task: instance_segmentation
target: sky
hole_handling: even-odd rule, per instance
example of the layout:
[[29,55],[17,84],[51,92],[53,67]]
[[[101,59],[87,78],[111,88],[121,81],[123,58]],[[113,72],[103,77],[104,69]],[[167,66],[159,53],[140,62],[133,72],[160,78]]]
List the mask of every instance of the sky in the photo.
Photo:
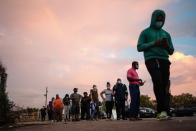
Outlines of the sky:
[[170,57],[171,65],[171,92],[174,96],[183,93],[190,93],[196,96],[196,72],[195,68],[196,62],[196,6],[196,1],[192,0],[104,0],[0,0],[0,60],[6,68],[8,73],[7,90],[9,94],[9,98],[14,101],[17,105],[25,107],[40,107],[44,105],[45,100],[44,95],[46,86],[48,89],[48,100],[58,93],[63,98],[66,93],[70,94],[75,87],[79,89],[80,95],[85,91],[89,92],[93,84],[96,84],[99,92],[106,88],[106,82],[109,81],[113,87],[116,82],[117,78],[121,78],[123,83],[128,84],[126,77],[127,70],[131,67],[131,63],[135,60],[139,61],[140,66],[138,73],[141,79],[146,80],[146,84],[140,88],[141,94],[148,95],[154,99],[154,94],[151,79],[146,69],[144,62],[143,53],[137,52],[137,42],[140,32],[149,26],[152,12],[156,9],[161,9],[165,11],[166,15],[166,20],[163,28],[170,33],[173,43],[176,52]]

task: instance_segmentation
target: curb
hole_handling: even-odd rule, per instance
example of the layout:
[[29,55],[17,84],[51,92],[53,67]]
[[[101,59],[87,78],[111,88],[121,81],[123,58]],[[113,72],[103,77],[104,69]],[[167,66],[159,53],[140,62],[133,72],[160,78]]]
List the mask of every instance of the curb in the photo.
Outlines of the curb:
[[26,123],[12,124],[8,125],[0,126],[0,131],[3,129],[9,129],[23,127],[28,126],[41,125],[47,125],[51,123],[42,123],[38,122],[36,123]]

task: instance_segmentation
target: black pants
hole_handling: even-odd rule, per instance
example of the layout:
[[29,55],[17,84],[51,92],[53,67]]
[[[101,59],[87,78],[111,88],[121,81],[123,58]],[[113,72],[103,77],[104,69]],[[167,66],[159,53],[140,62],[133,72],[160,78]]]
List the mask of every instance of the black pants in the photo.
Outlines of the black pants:
[[49,120],[53,120],[53,114],[54,114],[52,109],[49,109],[48,112],[48,118]]
[[113,103],[113,101],[106,101],[105,105],[106,107],[106,112],[107,118],[109,118],[110,119],[112,115]]
[[72,113],[71,112],[72,116],[72,120],[79,120],[80,108],[79,103],[74,103],[73,105],[72,103],[71,111]]
[[120,119],[122,114],[122,119],[125,119],[125,100],[116,100],[115,102],[117,115],[117,119]]
[[45,117],[46,115],[45,114],[41,114],[41,120],[44,121],[45,121]]
[[169,80],[166,91],[166,96],[167,94],[166,98],[167,98],[166,104],[167,108],[167,112],[171,117],[170,107],[171,101],[171,97],[170,84],[171,84],[170,81],[171,80]]
[[57,122],[62,121],[62,111],[64,110],[60,109],[55,109],[55,119]]
[[90,118],[90,104],[86,105],[81,105],[81,119],[84,120],[84,119],[89,120]]
[[138,117],[140,104],[140,94],[139,85],[131,84],[129,86],[130,95],[131,99],[130,108],[130,117],[136,117],[134,118]]
[[156,59],[149,59],[151,60],[147,60],[145,63],[149,73],[150,73],[152,79],[153,85],[153,87],[157,103],[157,110],[159,114],[162,111],[167,111],[168,113],[169,107],[170,109],[168,102],[169,104],[169,94],[168,96],[169,88],[168,89],[169,85],[170,69],[170,64],[169,60]]

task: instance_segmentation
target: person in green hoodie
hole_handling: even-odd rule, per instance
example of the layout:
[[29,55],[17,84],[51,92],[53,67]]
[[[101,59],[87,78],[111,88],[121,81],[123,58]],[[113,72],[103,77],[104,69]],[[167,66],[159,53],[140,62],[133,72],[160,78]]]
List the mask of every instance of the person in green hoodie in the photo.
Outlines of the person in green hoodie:
[[168,99],[169,95],[167,93],[169,81],[170,73],[170,66],[169,55],[173,55],[174,49],[171,38],[170,34],[164,30],[162,28],[165,22],[165,12],[161,10],[155,10],[152,14],[151,23],[149,27],[142,31],[139,37],[138,43],[137,46],[137,50],[144,53],[145,63],[145,64],[150,75],[152,79],[153,84],[153,88],[155,95],[157,103],[157,110],[158,112],[157,119],[168,119],[168,113],[170,108],[168,103],[169,97]]

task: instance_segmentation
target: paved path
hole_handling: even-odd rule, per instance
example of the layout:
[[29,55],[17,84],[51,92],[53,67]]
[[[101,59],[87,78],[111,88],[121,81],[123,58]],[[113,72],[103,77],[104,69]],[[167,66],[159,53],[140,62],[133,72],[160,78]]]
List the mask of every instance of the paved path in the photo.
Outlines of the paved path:
[[169,130],[176,131],[196,131],[196,117],[184,117],[180,118],[173,118],[172,120],[164,121],[158,121],[155,119],[144,119],[141,121],[134,121],[136,122],[126,120],[126,121],[121,120],[119,121],[115,120],[111,121],[104,120],[94,121],[87,121],[73,122],[69,122],[66,124],[62,123],[64,122],[59,123],[55,123],[44,125],[35,125],[20,127],[19,128],[7,129],[9,131],[171,131]]

